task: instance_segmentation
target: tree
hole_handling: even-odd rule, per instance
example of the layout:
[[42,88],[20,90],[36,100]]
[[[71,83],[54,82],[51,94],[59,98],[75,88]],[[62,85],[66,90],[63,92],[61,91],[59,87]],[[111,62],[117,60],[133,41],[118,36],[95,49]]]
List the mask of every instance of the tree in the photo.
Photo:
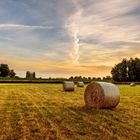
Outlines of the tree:
[[74,79],[77,80],[78,78],[78,76],[75,76]]
[[6,64],[0,64],[0,77],[7,77],[9,75],[10,69],[9,71],[9,66]]
[[111,76],[107,76],[102,78],[104,81],[107,80],[109,81],[112,80]]
[[124,82],[128,80],[127,66],[127,60],[125,59],[123,59],[121,63],[119,63],[112,69],[111,73],[114,81],[119,81]]
[[26,74],[26,78],[30,78],[30,71],[27,71]]
[[140,81],[140,59],[136,58],[135,59],[135,69],[136,81]]
[[93,78],[89,77],[88,76],[88,80],[91,80]]
[[74,78],[72,75],[69,79],[73,80]]
[[106,76],[106,80],[112,80],[111,76]]
[[34,71],[32,74],[32,78],[36,78],[36,73]]
[[119,69],[117,64],[114,68],[112,68],[111,72],[113,80],[116,81],[120,81],[119,78]]
[[111,72],[113,80],[116,81],[124,82],[129,81],[140,81],[140,59],[138,58],[132,59],[134,58],[130,58],[130,60],[123,59],[121,63],[118,63],[117,66],[116,64],[114,68],[112,68]]
[[9,75],[12,79],[13,78],[17,75],[16,74],[13,69],[11,71],[10,69]]
[[129,81],[136,81],[135,67],[135,61],[132,57],[128,62],[128,73]]
[[97,80],[100,81],[101,81],[101,77],[97,77]]
[[128,79],[128,78],[127,74],[128,76],[127,71],[127,60],[125,59],[123,59],[121,63],[119,65],[120,69],[119,67],[119,80],[123,82],[127,81]]
[[82,76],[77,76],[78,81],[79,80],[82,80]]
[[87,80],[87,77],[84,77],[81,79],[86,80]]
[[96,80],[96,77],[92,77],[92,80]]

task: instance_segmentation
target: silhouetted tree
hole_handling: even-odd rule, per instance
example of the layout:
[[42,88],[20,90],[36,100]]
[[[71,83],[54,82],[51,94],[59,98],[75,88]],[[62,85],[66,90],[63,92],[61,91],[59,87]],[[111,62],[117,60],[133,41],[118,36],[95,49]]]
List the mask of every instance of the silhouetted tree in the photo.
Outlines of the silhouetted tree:
[[36,73],[34,71],[32,74],[32,78],[36,78]]
[[89,77],[88,76],[88,80],[91,80],[93,78]]
[[140,59],[136,58],[135,59],[135,68],[136,80],[139,81],[140,81]]
[[113,80],[116,81],[120,81],[119,78],[119,69],[117,64],[114,68],[112,68],[111,72]]
[[74,79],[72,75],[69,79],[72,79],[70,80]]
[[134,58],[130,58],[130,60],[123,59],[121,63],[118,63],[117,66],[116,64],[114,68],[112,68],[111,72],[113,80],[116,81],[124,82],[129,81],[140,81],[140,59],[138,58],[132,59]]
[[9,67],[7,64],[0,64],[0,77],[7,77],[9,73],[10,72]]
[[26,74],[26,78],[30,78],[30,71],[27,71]]
[[98,76],[97,80],[101,81],[101,78],[99,77]]
[[92,80],[96,80],[96,77],[93,77]]
[[106,76],[106,80],[112,80],[112,77],[110,76]]
[[127,71],[127,60],[125,59],[123,59],[121,63],[120,62],[118,66],[119,68],[119,80],[123,82],[127,81],[128,79],[128,78],[127,74],[128,76]]
[[82,76],[78,76],[77,78],[78,80],[82,80]]
[[135,67],[135,61],[132,57],[128,62],[128,73],[129,81],[136,81]]
[[10,69],[9,76],[9,77],[13,78],[17,75],[16,74],[13,69],[11,71]]
[[75,80],[78,79],[78,76],[75,76],[74,78]]
[[87,80],[87,77],[83,77],[83,80]]

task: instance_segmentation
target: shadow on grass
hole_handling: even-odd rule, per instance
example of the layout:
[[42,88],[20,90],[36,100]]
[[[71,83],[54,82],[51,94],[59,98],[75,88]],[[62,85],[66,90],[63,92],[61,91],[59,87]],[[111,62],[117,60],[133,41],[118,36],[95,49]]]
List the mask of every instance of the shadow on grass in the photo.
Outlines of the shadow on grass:
[[114,108],[110,109],[98,109],[90,108],[83,106],[72,106],[70,107],[69,108],[69,109],[75,112],[83,113],[92,115],[99,114],[106,114],[107,113],[108,115],[109,111],[111,113],[118,112],[118,109]]

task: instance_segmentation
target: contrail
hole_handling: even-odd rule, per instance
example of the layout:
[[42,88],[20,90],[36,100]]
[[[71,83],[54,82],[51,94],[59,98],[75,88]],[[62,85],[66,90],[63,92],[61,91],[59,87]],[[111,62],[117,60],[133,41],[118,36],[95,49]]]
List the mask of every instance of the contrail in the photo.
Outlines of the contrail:
[[72,59],[74,64],[79,64],[79,60],[80,54],[79,55],[80,47],[80,40],[79,36],[80,32],[79,27],[74,20],[75,19],[71,19],[67,22],[69,22],[67,26],[68,30],[69,33],[73,40],[73,47],[72,51],[70,55]]
[[80,56],[79,53],[80,46],[79,41],[80,41],[78,37],[79,31],[80,30],[76,29],[73,34],[74,44],[74,49],[73,56],[73,60],[74,64],[78,64],[80,62],[78,61]]

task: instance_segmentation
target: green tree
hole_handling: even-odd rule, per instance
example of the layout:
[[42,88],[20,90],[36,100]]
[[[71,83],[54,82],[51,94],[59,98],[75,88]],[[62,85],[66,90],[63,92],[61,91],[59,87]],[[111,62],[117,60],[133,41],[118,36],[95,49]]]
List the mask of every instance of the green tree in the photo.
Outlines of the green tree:
[[13,69],[11,71],[10,69],[9,75],[12,79],[13,78],[17,75],[16,74]]
[[0,64],[0,77],[7,77],[9,75],[10,69],[9,71],[9,66],[6,64]]
[[135,61],[132,57],[128,62],[128,73],[129,81],[136,81],[135,67]]
[[106,80],[111,80],[112,79],[111,76],[106,76]]
[[119,80],[123,82],[124,82],[128,80],[127,67],[127,60],[125,59],[123,59],[121,63],[119,65]]
[[89,77],[88,76],[88,80],[91,80],[93,78]]
[[119,69],[117,64],[114,68],[112,68],[111,72],[113,80],[116,81],[120,81],[119,76]]
[[73,80],[74,78],[72,75],[69,79]]
[[114,68],[112,68],[111,72],[113,80],[116,81],[126,82],[127,81],[140,81],[140,59],[138,58],[132,59],[134,58],[130,58],[130,60],[123,59],[121,63],[118,63],[117,66],[116,64]]
[[136,81],[140,81],[140,59],[136,58],[135,59],[135,69]]

